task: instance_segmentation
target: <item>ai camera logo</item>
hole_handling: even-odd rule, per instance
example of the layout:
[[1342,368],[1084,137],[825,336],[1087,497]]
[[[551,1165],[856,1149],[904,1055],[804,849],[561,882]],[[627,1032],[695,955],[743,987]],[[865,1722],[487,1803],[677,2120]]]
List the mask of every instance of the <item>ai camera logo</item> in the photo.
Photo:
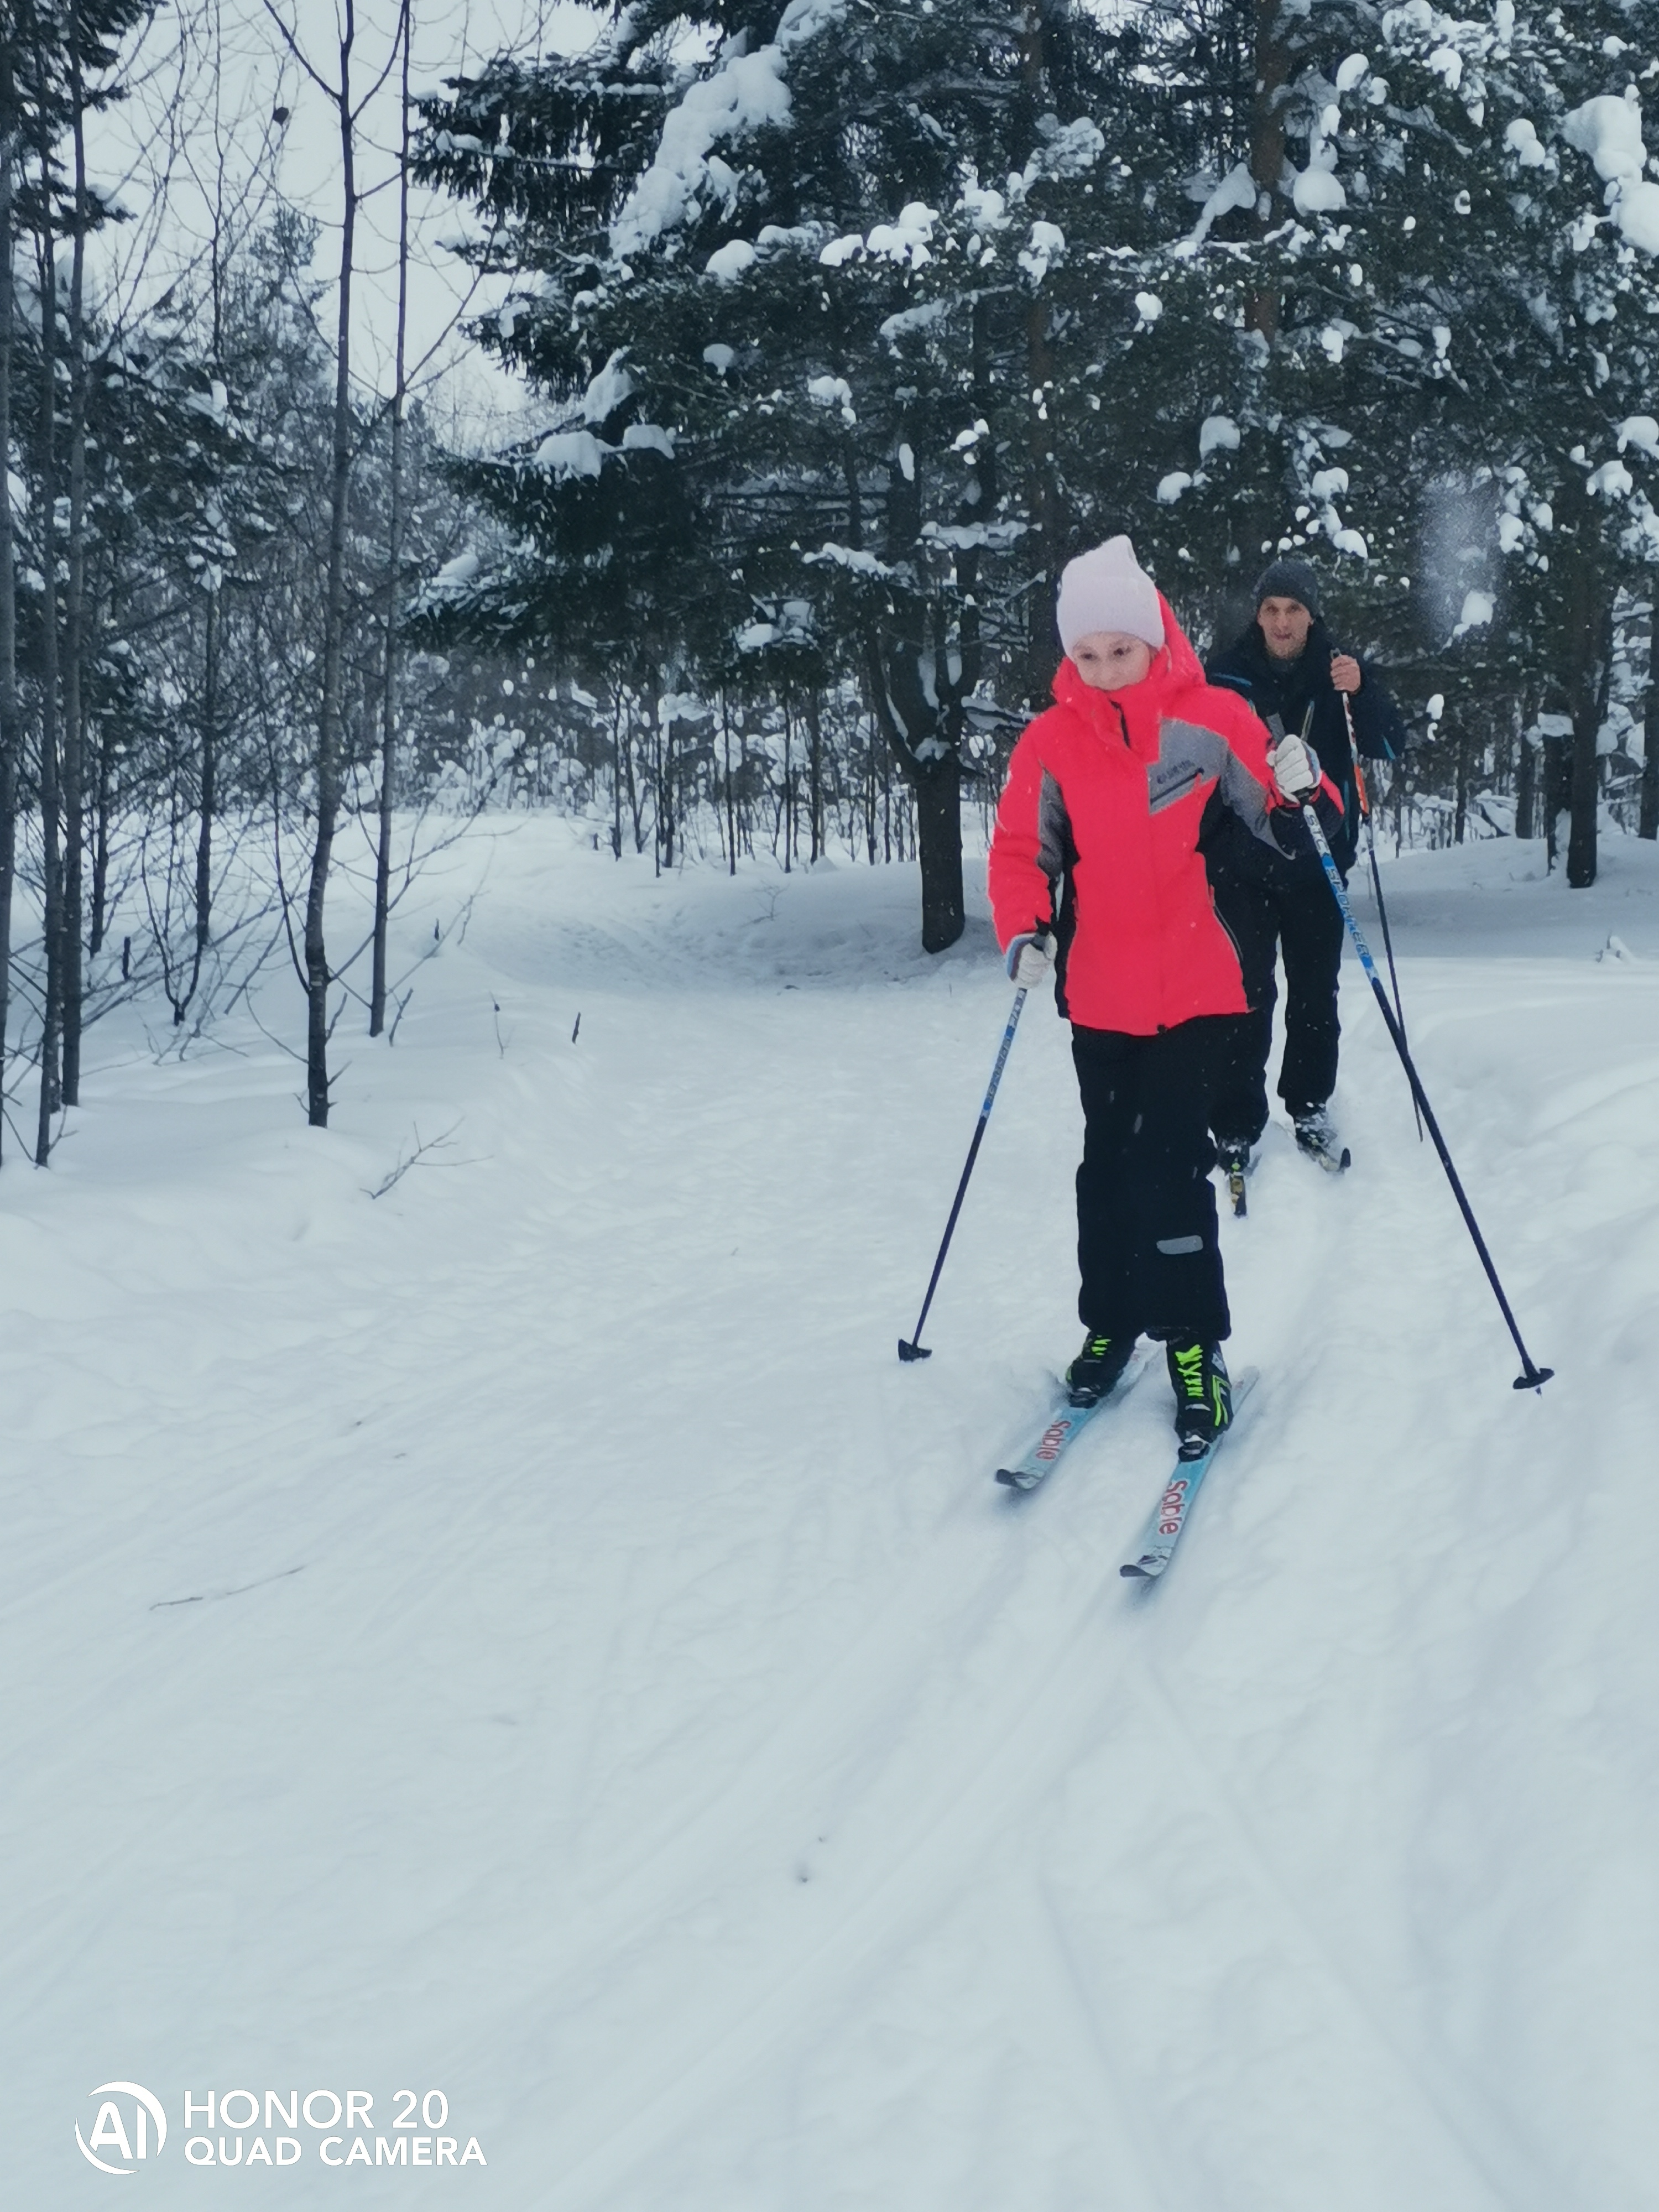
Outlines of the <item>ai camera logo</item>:
[[[88,2095],[106,2100],[100,2104],[88,2139],[77,2121],[75,2133],[82,2154],[100,2171],[118,2175],[136,2172],[138,2163],[160,2154],[166,2142],[167,2124],[161,2103],[151,2092],[132,2082],[112,2081],[93,2089]],[[154,2151],[150,2142],[150,2121],[154,2121]],[[125,2106],[117,2099],[131,2100]],[[110,2162],[117,2155],[122,2163]]]

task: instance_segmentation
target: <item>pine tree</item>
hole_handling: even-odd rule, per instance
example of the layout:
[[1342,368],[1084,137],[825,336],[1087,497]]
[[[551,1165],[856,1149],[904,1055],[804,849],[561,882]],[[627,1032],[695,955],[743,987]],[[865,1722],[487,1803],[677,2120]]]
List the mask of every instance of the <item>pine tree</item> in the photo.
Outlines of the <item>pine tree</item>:
[[925,945],[941,950],[963,927],[959,796],[968,737],[1008,684],[1030,696],[1051,670],[1051,586],[1088,500],[1059,458],[1068,409],[1099,411],[1085,374],[1104,287],[1121,319],[1134,288],[1121,240],[1146,228],[1125,147],[1156,128],[1130,64],[1140,49],[1061,0],[997,11],[957,0],[898,7],[863,0],[793,0],[705,11],[714,58],[675,82],[656,40],[668,11],[632,7],[595,57],[526,72],[504,64],[428,108],[425,173],[471,196],[501,228],[491,254],[535,277],[478,335],[501,357],[527,374],[558,410],[538,438],[468,475],[475,494],[507,519],[528,551],[476,586],[464,611],[603,665],[642,652],[721,685],[816,694],[850,667],[918,803]]
[[1409,594],[1415,621],[1464,667],[1466,690],[1530,684],[1571,721],[1569,882],[1595,880],[1598,743],[1610,696],[1615,599],[1659,554],[1659,520],[1637,474],[1659,455],[1651,398],[1659,353],[1651,332],[1658,310],[1659,186],[1647,178],[1640,88],[1658,73],[1659,9],[1642,4],[1560,7],[1499,0],[1487,21],[1464,21],[1413,0],[1389,10],[1344,54],[1328,36],[1285,90],[1287,221],[1248,250],[1255,288],[1282,302],[1262,388],[1304,447],[1305,511],[1285,543],[1345,542],[1338,501],[1351,491],[1364,503],[1366,528],[1346,541],[1370,556],[1373,602]]

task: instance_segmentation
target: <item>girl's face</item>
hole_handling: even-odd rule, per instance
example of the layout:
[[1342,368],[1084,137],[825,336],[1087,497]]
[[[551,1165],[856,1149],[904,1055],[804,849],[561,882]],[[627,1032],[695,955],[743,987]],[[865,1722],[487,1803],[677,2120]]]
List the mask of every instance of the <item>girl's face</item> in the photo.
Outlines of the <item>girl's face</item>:
[[1075,641],[1070,655],[1085,684],[1107,691],[1118,691],[1140,684],[1149,674],[1155,649],[1142,638],[1122,633],[1094,633]]

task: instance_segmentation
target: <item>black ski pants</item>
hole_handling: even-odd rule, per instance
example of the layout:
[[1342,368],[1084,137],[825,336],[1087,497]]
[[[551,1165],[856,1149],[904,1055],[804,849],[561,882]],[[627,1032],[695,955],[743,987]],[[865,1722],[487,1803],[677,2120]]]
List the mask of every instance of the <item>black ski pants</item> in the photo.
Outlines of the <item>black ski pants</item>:
[[1249,1012],[1234,1019],[1224,1063],[1216,1087],[1212,1126],[1219,1139],[1256,1142],[1267,1122],[1267,1070],[1272,1045],[1277,954],[1282,949],[1285,975],[1285,1042],[1277,1088],[1292,1119],[1326,1103],[1335,1086],[1339,1053],[1338,981],[1344,935],[1343,919],[1322,871],[1297,870],[1267,884],[1221,874],[1212,885],[1215,907],[1237,947]]
[[1231,1330],[1210,1172],[1216,1157],[1209,1133],[1212,1084],[1233,1017],[1204,1017],[1145,1036],[1073,1026],[1073,1050],[1085,1121],[1085,1155],[1077,1174],[1080,1319],[1090,1331],[1111,1335],[1197,1336],[1210,1343],[1226,1338]]

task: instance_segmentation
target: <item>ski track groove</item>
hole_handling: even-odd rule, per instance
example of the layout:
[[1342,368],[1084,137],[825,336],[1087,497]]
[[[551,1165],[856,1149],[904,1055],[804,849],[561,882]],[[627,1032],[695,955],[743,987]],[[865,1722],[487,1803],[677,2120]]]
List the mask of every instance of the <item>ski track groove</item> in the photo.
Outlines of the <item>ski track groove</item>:
[[[853,1979],[894,1934],[942,1911],[939,1866],[954,1866],[953,1895],[1037,1792],[1051,1785],[1073,1755],[1079,1728],[1108,1696],[1111,1680],[1097,1668],[1078,1670],[1069,1696],[1060,1677],[1098,1611],[1108,1567],[1098,1552],[1072,1597],[1069,1616],[1021,1680],[1007,1687],[992,1719],[979,1719],[972,1739],[928,1784],[925,1800],[910,1813],[902,1845],[884,1828],[881,1852],[886,1862],[860,1875],[837,1865],[836,1888],[855,1887],[858,1900],[829,1929],[807,1931],[782,1961],[772,1957],[742,1996],[722,2008],[717,2024],[685,2022],[675,2035],[678,2049],[651,2069],[649,2087],[635,2082],[609,2118],[593,2124],[586,2148],[568,2152],[554,2203],[590,2204],[701,2106],[725,2094],[759,2052],[788,2034],[803,2013]],[[793,1813],[781,1817],[768,1855],[777,1865],[799,1846],[802,1823]],[[955,1611],[974,1607],[999,1574],[993,1572],[957,1593]],[[620,1931],[608,1917],[594,1952],[613,1955]],[[656,1911],[627,1929],[627,1936],[646,1934],[664,1915]],[[880,1783],[885,1786],[905,1747],[900,1742],[884,1763]],[[970,1865],[954,1839],[965,1832],[975,1838]],[[698,1851],[703,1863],[726,1847],[713,1838]],[[754,1818],[746,1808],[732,1824],[752,1835]],[[774,1782],[767,1794],[780,1814],[785,1786]],[[699,2046],[696,2058],[684,2057],[686,2042]]]
[[[1510,2146],[1504,2131],[1516,2128],[1516,2116],[1495,2110],[1486,2087],[1454,2063],[1438,2043],[1422,2060],[1413,2055],[1413,2043],[1356,1984],[1297,1902],[1213,1761],[1206,1764],[1184,1717],[1148,1651],[1141,1651],[1135,1668],[1167,1722],[1166,1741],[1179,1747],[1182,1764],[1206,1810],[1218,1812],[1239,1845],[1260,1895],[1282,1923],[1387,2066],[1430,2116],[1435,2130],[1475,2179],[1492,2212],[1519,2212],[1529,2204],[1540,2212],[1561,2212],[1576,2199],[1534,2145]],[[1479,2141],[1468,2122],[1471,2112],[1480,2116]],[[1455,2097],[1439,2085],[1450,2078],[1457,2081]]]
[[1120,2077],[1130,2079],[1103,2029],[1096,1997],[1077,1964],[1081,1948],[1070,1932],[1052,1880],[1044,1875],[1027,1901],[1026,1917],[1032,1931],[1025,1959],[1043,1960],[1043,1978],[1058,1994],[1062,2011],[1078,2024],[1092,2060],[1091,2074],[1095,2094],[1105,2101],[1113,2113],[1119,2136],[1127,2146],[1139,2205],[1116,2198],[1111,2212],[1159,2212],[1176,2201],[1169,2165],[1154,2131],[1147,2126],[1120,2085]]
[[[82,1498],[31,1503],[2,1613],[27,1651],[61,1611],[111,1624],[97,1650],[43,1661],[58,1703],[14,1709],[33,1787],[11,1809],[23,1826],[134,1708],[106,1694],[128,1672],[156,1709],[185,1714],[200,1668],[294,1656],[283,1620],[325,1621],[328,1661],[383,1722],[400,1664],[428,1689],[506,1601],[528,1618],[460,1668],[466,1698],[528,1718],[507,1769],[440,1727],[435,1782],[529,1825],[512,1841],[453,1814],[433,1835],[480,1852],[465,1882],[411,1884],[422,1852],[354,1808],[337,1866],[307,1839],[298,1875],[268,1863],[276,1917],[295,1902],[287,2027],[363,2020],[362,1993],[310,1954],[349,1923],[307,1910],[307,1887],[334,1875],[373,1922],[382,1853],[431,1957],[400,1949],[395,1906],[345,1963],[422,2022],[423,2053],[477,2082],[528,2052],[512,2093],[536,2100],[534,2166],[497,2172],[538,2206],[663,2212],[676,2142],[719,2127],[758,2079],[773,2130],[832,2008],[848,2015],[992,1897],[1009,1918],[988,1938],[1004,1972],[1062,2036],[1095,2141],[1122,2148],[1110,2212],[1222,2212],[1273,2203],[1270,2154],[1226,2082],[1220,2117],[1248,2148],[1235,2182],[1180,2135],[1194,2102],[1148,2065],[1133,1975],[1091,1969],[1089,1855],[1163,1832],[1187,1855],[1218,1832],[1217,1926],[1259,1970],[1258,1923],[1290,1961],[1291,2032],[1330,2045],[1329,2079],[1474,2212],[1592,2212],[1447,2039],[1305,1909],[1223,1762],[1212,1762],[1164,1674],[1211,1599],[1246,1621],[1286,1556],[1331,1333],[1389,1448],[1425,1444],[1374,1368],[1428,1346],[1443,1462],[1490,1485],[1518,1431],[1476,1407],[1508,1343],[1367,990],[1345,963],[1342,1121],[1358,1164],[1337,1180],[1297,1158],[1279,1121],[1243,1223],[1222,1218],[1241,1365],[1260,1365],[1273,1431],[1243,1435],[1207,1484],[1165,1586],[1116,1577],[1173,1453],[1151,1376],[1030,1500],[996,1492],[973,1424],[1018,1450],[1052,1396],[1018,1370],[1058,1310],[1045,1213],[1069,1195],[1070,1092],[1059,1024],[1012,1068],[934,1318],[980,1365],[963,1389],[866,1385],[914,1305],[872,1327],[869,1294],[909,1293],[921,1176],[946,1200],[935,1135],[982,1085],[1001,986],[962,964],[901,960],[880,982],[850,974],[848,945],[897,941],[866,922],[802,947],[785,933],[788,899],[839,896],[834,880],[717,903],[710,888],[633,886],[639,905],[617,922],[515,921],[502,1026],[560,1047],[585,1003],[580,1054],[541,1098],[524,1064],[489,1073],[517,1103],[490,1137],[494,1247],[420,1272],[414,1226],[361,1253],[329,1231],[338,1194],[315,1177],[264,1206],[243,1332],[277,1358],[249,1361],[228,1324],[179,1349],[189,1285],[166,1236],[174,1193],[136,1209],[144,1231],[89,1304],[50,1282],[64,1318],[91,1316],[87,1398],[154,1414],[161,1441],[106,1499],[98,1542],[70,1545]],[[1573,1037],[1589,1000],[1652,1008],[1654,976],[1592,970],[1569,992],[1521,963],[1414,961],[1401,949],[1407,1017],[1435,1103],[1524,1320],[1549,1304],[1551,1253],[1506,1200],[1563,1129],[1589,1188],[1659,1066],[1644,1056],[1493,1097],[1516,1020],[1540,1009]],[[190,1854],[192,1798],[142,1779],[121,1815],[52,1875],[18,1947],[17,1995],[52,2028],[68,2019],[53,1980],[105,1993],[123,1881]],[[727,1412],[697,1370],[715,1339],[658,1350],[687,1287],[742,1340],[742,1401]],[[114,1430],[65,1419],[43,1361],[27,1433],[76,1443],[96,1502]],[[838,1389],[856,1389],[905,1495],[856,1490]],[[1396,1628],[1450,1543],[1431,1528],[1419,1553],[1381,1563],[1394,1600],[1364,1616],[1368,1637]],[[1233,1990],[1192,1961],[1153,2026],[1197,2039]],[[261,1862],[209,1793],[233,1852],[202,1909],[212,1929]],[[752,1606],[771,1666],[718,1638],[732,1603]],[[214,2028],[254,2014],[232,1972],[198,2009]],[[307,1572],[212,1609],[178,1597],[294,1569]],[[922,2014],[965,2081],[979,2056],[968,2027]],[[443,1241],[437,1178],[409,1185],[408,1220]],[[947,2165],[933,2108],[904,2203]],[[791,1448],[776,1463],[751,1433],[745,1404],[768,1406]],[[1339,2145],[1289,2107],[1291,2149],[1330,2160]],[[291,1410],[294,1352],[320,1352],[310,1410]],[[472,1468],[457,1398],[478,1406],[480,1448],[518,1451]],[[422,1803],[396,1765],[369,1765],[400,1813]],[[295,1311],[332,1277],[328,1338]],[[788,1642],[816,1562],[833,1585]],[[845,1173],[863,1166],[865,1219],[848,1216]],[[1329,1529],[1346,1503],[1337,1483],[1312,1503]],[[234,1386],[198,1406],[226,1348]],[[205,1276],[234,1275],[215,1223]],[[1536,1577],[1502,1554],[1499,1595]],[[1111,1778],[1105,1745],[1152,1754]],[[548,1353],[574,1344],[586,1364],[561,1376]],[[844,1065],[852,1026],[878,1066]],[[470,1981],[471,1940],[498,1979]],[[833,2185],[803,2175],[802,2212]],[[1079,1766],[1097,1792],[1061,1802]],[[1005,1257],[1024,1228],[1024,1284]],[[632,1359],[659,1362],[634,1396]]]

